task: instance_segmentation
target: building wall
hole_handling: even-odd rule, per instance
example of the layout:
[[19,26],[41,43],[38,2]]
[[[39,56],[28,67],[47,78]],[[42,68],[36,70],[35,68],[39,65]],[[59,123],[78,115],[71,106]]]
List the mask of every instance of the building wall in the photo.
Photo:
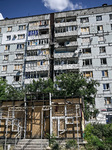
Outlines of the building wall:
[[[98,81],[101,85],[97,88],[98,90],[96,100],[96,107],[101,110],[107,107],[112,107],[112,53],[111,49],[112,45],[112,6],[107,6],[103,7],[93,8],[88,9],[78,10],[58,13],[54,13],[54,28],[55,32],[54,37],[54,75],[58,74],[62,72],[75,71],[80,70],[78,71],[82,72],[87,76]],[[50,50],[51,46],[50,39],[51,35],[50,22],[50,14],[45,15],[35,16],[19,18],[9,19],[0,21],[0,26],[1,30],[0,37],[0,76],[3,77],[5,76],[9,84],[12,84],[16,87],[23,83],[23,75],[25,71],[25,84],[30,83],[33,79],[38,80],[39,77],[47,79],[49,75],[50,63]],[[8,45],[10,45],[9,50],[5,50]],[[7,39],[7,36],[11,36],[10,40]],[[6,60],[4,60],[6,56],[10,57]],[[20,54],[24,56],[20,59],[20,58]],[[5,66],[8,66],[6,71]],[[2,69],[4,65],[4,70]],[[12,27],[12,30],[9,28]],[[16,58],[19,57],[19,59]],[[17,77],[20,76],[20,78]]]

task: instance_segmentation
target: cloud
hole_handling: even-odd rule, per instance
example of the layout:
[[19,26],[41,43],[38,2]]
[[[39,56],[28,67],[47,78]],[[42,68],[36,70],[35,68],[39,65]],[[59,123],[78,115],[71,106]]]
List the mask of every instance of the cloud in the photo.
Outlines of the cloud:
[[44,6],[52,10],[59,11],[67,10],[82,9],[83,7],[82,8],[82,3],[76,3],[75,5],[69,0],[42,0],[44,4]]
[[3,20],[4,19],[1,13],[0,14],[0,20]]

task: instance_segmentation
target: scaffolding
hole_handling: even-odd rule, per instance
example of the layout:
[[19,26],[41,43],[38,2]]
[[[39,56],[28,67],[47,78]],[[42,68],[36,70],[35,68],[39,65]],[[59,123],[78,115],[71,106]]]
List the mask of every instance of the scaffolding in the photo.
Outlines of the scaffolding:
[[25,117],[21,114],[17,112],[19,112],[23,111],[24,113],[24,108],[20,107],[2,107],[0,113],[0,127],[1,131],[0,135],[4,140],[4,150],[8,149],[7,148],[7,140],[11,138],[14,138],[15,140],[15,146],[17,142],[20,138],[21,138],[23,130],[23,126],[22,124],[24,123],[22,119],[23,118]]
[[[5,149],[6,150],[7,144],[8,139],[14,139],[15,141],[15,145],[16,145],[19,139],[24,138],[24,131],[26,134],[26,138],[30,139],[34,138],[38,139],[42,139],[47,138],[46,134],[52,135],[54,134],[57,139],[76,139],[78,143],[83,140],[83,127],[84,125],[82,120],[84,120],[82,113],[83,113],[82,103],[82,99],[80,98],[73,98],[51,99],[51,94],[49,94],[49,100],[32,100],[28,102],[27,103],[26,107],[24,107],[24,101],[18,102],[20,101],[17,102],[18,106],[16,105],[12,105],[11,107],[12,102],[7,108],[7,102],[2,106],[0,114],[0,131],[1,129],[0,137],[2,133],[4,135],[4,139]],[[25,114],[26,116],[26,128],[25,125]]]

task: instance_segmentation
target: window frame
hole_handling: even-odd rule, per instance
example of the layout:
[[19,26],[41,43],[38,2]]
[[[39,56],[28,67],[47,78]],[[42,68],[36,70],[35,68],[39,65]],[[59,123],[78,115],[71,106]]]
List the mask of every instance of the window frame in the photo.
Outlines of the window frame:
[[102,21],[102,15],[98,15],[97,17],[96,15],[96,21]]
[[89,22],[89,17],[82,17],[84,18],[80,18],[80,23],[85,23]]
[[107,78],[108,76],[108,70],[102,70],[101,73],[102,71],[102,76],[103,78]]
[[109,14],[109,19],[112,20],[112,14]]
[[7,65],[3,65],[2,67],[2,71],[5,72],[7,71]]
[[11,35],[8,35],[7,37],[7,41],[10,41],[11,39]]
[[101,46],[100,48],[99,46],[100,54],[105,53],[106,53],[106,47],[105,46]]
[[7,28],[7,32],[12,32],[12,26],[10,26]]
[[105,105],[108,105],[112,104],[112,98],[110,97],[104,97],[105,103]]
[[[92,59],[83,59],[83,66],[91,66],[92,64]],[[87,63],[87,61],[88,61],[88,62]]]
[[103,90],[106,91],[110,90],[110,86],[109,83],[103,83]]
[[8,50],[10,50],[10,45],[8,43],[6,46],[5,44],[5,48],[6,52]]
[[103,30],[103,25],[99,25],[98,24],[97,29],[98,32],[102,32]]
[[[19,31],[26,30],[26,25],[19,25],[18,28]],[[25,28],[24,29],[24,27],[25,27]]]
[[4,61],[8,61],[9,57],[9,55],[4,55],[3,59]]
[[107,59],[105,58],[100,58],[101,64],[102,65],[107,65]]

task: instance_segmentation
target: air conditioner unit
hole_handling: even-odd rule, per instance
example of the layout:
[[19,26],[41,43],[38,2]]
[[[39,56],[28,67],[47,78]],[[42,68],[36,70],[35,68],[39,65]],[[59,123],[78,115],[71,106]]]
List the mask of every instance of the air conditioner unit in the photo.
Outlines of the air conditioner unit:
[[79,53],[82,53],[82,49],[81,50],[80,48]]
[[77,50],[76,49],[75,54],[78,54],[79,50]]

